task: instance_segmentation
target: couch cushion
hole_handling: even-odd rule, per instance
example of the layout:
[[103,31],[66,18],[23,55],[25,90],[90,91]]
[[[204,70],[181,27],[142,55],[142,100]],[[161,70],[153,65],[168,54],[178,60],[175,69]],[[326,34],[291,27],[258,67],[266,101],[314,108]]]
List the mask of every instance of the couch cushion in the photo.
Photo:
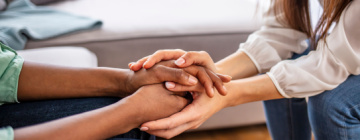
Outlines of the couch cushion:
[[122,39],[167,36],[177,36],[201,34],[238,33],[251,32],[259,28],[259,14],[254,14],[262,12],[256,12],[257,6],[257,0],[228,0],[224,1],[218,0],[156,0],[147,1],[139,0],[107,0],[106,2],[102,0],[73,0],[71,1],[65,1],[53,4],[48,6],[57,9],[102,20],[104,24],[101,29],[66,36],[39,42],[48,45],[67,44],[71,44],[98,41],[105,41]]
[[65,47],[56,47],[46,48],[34,49],[24,50],[18,51],[18,54],[23,57],[26,61],[30,61],[48,64],[58,65],[62,66],[79,67],[96,67],[97,65],[97,59],[95,55],[95,54],[84,48],[80,47],[69,47],[63,46]]

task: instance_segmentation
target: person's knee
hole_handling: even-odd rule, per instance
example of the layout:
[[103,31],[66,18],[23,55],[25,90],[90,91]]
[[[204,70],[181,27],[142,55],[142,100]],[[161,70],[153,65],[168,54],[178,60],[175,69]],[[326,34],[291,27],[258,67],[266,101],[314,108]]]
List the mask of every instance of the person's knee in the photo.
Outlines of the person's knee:
[[308,103],[308,108],[309,118],[312,123],[334,123],[337,125],[341,125],[342,121],[341,123],[342,118],[348,114],[348,107],[340,100],[342,100],[339,94],[330,91],[326,91],[321,94],[313,97],[310,97]]
[[360,104],[360,84],[358,81],[360,80],[360,76],[349,76],[349,78],[344,82],[334,89],[332,90],[326,91],[316,96],[310,97],[308,102],[309,108],[309,113],[313,114],[317,114],[327,116],[331,116],[336,114],[343,115],[354,115],[352,114],[351,113],[351,109]]
[[315,96],[309,98],[308,104],[309,118],[311,122],[316,123],[330,123],[334,125],[342,125],[348,121],[351,121],[360,119],[360,107],[359,109],[360,103],[360,88],[352,86],[353,87],[342,88],[324,92],[319,95]]
[[360,131],[355,128],[360,124],[360,82],[359,84],[360,76],[353,76],[355,77],[350,77],[343,83],[336,88],[330,91],[326,91],[316,96],[310,97],[308,103],[308,113],[312,129],[317,139],[327,139],[340,137],[347,137],[343,134],[354,132],[357,133]]

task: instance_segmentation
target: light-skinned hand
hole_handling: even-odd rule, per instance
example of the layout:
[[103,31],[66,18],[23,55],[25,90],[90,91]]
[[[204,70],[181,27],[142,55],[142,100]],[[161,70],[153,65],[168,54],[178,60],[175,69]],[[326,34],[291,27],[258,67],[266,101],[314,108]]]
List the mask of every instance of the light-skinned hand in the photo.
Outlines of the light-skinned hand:
[[[213,80],[219,79],[220,78],[215,78],[211,77],[212,73],[216,72],[216,69],[213,61],[209,55],[209,54],[203,51],[197,52],[186,52],[182,50],[176,49],[178,50],[160,50],[156,52],[152,55],[145,57],[136,62],[132,63],[129,64],[129,68],[134,71],[138,71],[143,68],[148,69],[152,68],[154,65],[162,61],[171,60],[177,60],[175,61],[174,62],[175,66],[181,68],[185,68],[191,66],[191,65],[200,66],[204,67],[206,73],[213,81],[213,83],[214,84],[207,84],[211,82],[209,81],[203,83],[203,84],[209,97],[213,97],[214,90],[210,90],[214,87],[218,90],[221,95],[226,95],[227,91],[222,82],[221,83]],[[231,80],[230,76],[219,74],[215,74],[219,77],[226,77]],[[196,78],[200,79],[202,78],[198,77]],[[205,81],[207,80],[203,80],[201,81]],[[188,86],[190,85],[186,85],[184,86]]]

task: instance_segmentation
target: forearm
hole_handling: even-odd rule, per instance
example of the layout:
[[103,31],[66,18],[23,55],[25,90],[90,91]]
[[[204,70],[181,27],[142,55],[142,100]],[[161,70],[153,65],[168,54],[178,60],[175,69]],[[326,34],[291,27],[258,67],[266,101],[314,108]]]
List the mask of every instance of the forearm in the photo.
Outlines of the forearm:
[[236,80],[231,81],[230,83],[226,84],[225,85],[228,90],[228,95],[224,97],[224,98],[226,102],[225,107],[234,106],[250,102],[267,100],[284,98],[278,91],[270,78],[266,74],[255,76],[253,77]]
[[21,71],[19,80],[18,89],[18,98],[20,101],[27,100],[38,100],[45,99],[64,98],[83,97],[106,96],[125,96],[126,83],[127,73],[128,70],[113,69],[107,68],[80,68],[64,67],[34,63],[30,62],[25,62]]
[[189,103],[185,98],[175,95],[171,92],[163,88],[163,85],[159,84],[153,84],[155,85],[144,86],[139,89],[133,94],[121,100],[116,103],[103,108],[58,120],[34,126],[17,129],[15,131],[15,139],[69,139],[103,139],[127,132],[132,129],[137,127],[141,124],[148,121],[168,117],[181,110]]
[[137,113],[133,103],[126,101],[120,101],[114,104],[103,108],[88,112],[53,121],[46,123],[41,124],[18,129],[15,129],[15,140],[27,139],[31,140],[32,139],[36,140],[49,139],[62,139],[60,140],[69,139],[104,139],[120,134],[125,133],[134,128],[140,125],[141,121],[136,119],[141,115]]
[[233,80],[243,78],[249,77],[258,74],[257,68],[250,58],[248,57],[246,53],[239,51],[241,52],[236,52],[225,58],[216,63],[216,68],[218,73],[224,74],[232,76]]

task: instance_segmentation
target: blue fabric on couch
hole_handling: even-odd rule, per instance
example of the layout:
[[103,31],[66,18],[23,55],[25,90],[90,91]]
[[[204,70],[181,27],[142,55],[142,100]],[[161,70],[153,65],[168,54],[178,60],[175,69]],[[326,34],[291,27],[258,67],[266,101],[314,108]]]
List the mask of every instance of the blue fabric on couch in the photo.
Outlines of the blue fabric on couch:
[[32,3],[28,0],[15,0],[8,6],[6,11],[0,12],[0,41],[16,50],[24,49],[24,47],[28,39],[41,40],[50,38],[78,31],[97,28],[103,24],[100,20],[92,19],[87,17],[79,16],[59,11],[45,7],[37,6]]

